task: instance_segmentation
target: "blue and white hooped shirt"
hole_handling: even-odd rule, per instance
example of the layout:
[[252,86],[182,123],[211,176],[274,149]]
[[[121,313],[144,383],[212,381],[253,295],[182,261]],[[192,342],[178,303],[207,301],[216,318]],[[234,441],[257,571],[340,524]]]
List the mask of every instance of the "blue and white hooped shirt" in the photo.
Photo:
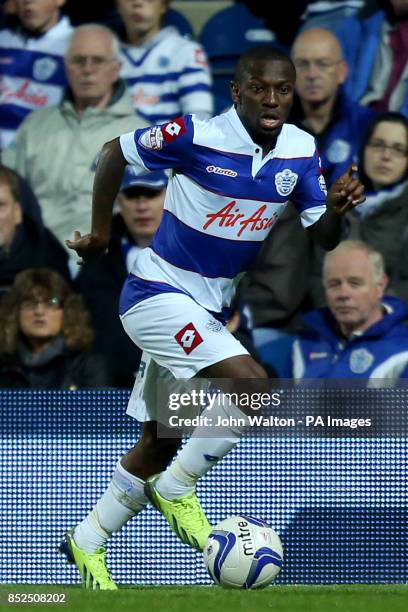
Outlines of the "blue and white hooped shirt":
[[164,291],[179,291],[187,294],[209,311],[219,313],[229,305],[234,293],[234,278],[247,269],[256,258],[265,239],[290,200],[297,206],[304,228],[315,223],[326,210],[326,189],[320,166],[320,162],[313,137],[293,125],[285,124],[282,128],[274,150],[262,159],[262,149],[254,143],[232,107],[228,112],[205,121],[193,116],[179,118],[169,123],[122,135],[120,139],[121,147],[126,160],[142,174],[149,171],[172,168],[173,172],[167,190],[162,221],[149,248],[140,251],[122,294],[120,310],[122,314],[141,300]]
[[152,124],[164,123],[181,115],[201,113],[209,117],[213,114],[212,80],[206,55],[201,45],[180,35],[174,27],[169,26],[164,28],[151,40],[140,46],[125,45],[122,49],[122,66],[121,75],[127,82],[135,109],[146,121]]
[[4,29],[0,35],[0,149],[5,149],[13,139],[20,124],[31,111],[59,104],[63,97],[67,84],[64,67],[64,61],[63,57],[68,46],[73,29],[67,17],[61,17],[57,24],[41,36],[28,36],[21,30]]

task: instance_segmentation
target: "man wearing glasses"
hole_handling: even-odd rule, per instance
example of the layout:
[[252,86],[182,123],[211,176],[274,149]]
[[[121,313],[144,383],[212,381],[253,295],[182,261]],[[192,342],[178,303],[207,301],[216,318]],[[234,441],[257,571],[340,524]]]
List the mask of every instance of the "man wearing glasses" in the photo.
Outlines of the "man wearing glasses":
[[119,58],[119,44],[114,34],[106,26],[89,24],[78,27],[74,33],[64,59],[69,88],[62,103],[57,106],[33,112],[23,123],[17,133],[15,141],[3,154],[3,162],[17,171],[29,182],[41,206],[45,225],[62,241],[78,227],[85,229],[89,226],[89,206],[95,169],[100,150],[105,141],[118,136],[125,131],[145,126],[145,122],[134,111],[130,95],[125,84],[119,77],[121,65]]
[[351,163],[355,163],[361,139],[373,116],[373,112],[350,100],[342,88],[348,74],[348,67],[343,58],[340,44],[336,37],[328,30],[314,28],[302,32],[296,39],[292,48],[292,59],[295,65],[297,76],[296,87],[297,97],[289,120],[313,135],[316,139],[321,157],[323,173],[329,186],[342,174]]

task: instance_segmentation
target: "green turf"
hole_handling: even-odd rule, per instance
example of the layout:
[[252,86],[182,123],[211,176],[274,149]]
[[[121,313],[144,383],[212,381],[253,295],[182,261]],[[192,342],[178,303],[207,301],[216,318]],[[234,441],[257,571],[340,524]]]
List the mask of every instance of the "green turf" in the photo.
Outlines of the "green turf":
[[[101,612],[105,610],[112,612],[205,612],[248,612],[269,610],[279,612],[406,612],[408,608],[408,585],[347,585],[325,586],[273,586],[261,591],[226,590],[216,587],[144,587],[122,588],[117,592],[87,592],[78,587],[67,586],[1,585],[0,590],[0,610],[22,609],[35,611],[50,610],[72,610],[76,612]],[[67,605],[7,604],[7,593],[57,593],[66,593]]]

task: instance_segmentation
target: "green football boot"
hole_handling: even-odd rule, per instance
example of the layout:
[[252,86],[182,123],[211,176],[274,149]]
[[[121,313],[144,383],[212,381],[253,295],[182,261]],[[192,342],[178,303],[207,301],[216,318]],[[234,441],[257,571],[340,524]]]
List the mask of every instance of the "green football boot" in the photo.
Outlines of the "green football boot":
[[112,579],[109,570],[107,569],[105,557],[105,549],[101,548],[94,553],[89,553],[83,550],[76,545],[73,536],[74,529],[72,529],[65,534],[64,539],[59,547],[59,551],[66,556],[68,562],[76,565],[81,575],[84,588],[94,590],[118,590],[118,587]]
[[155,482],[159,478],[160,474],[146,480],[145,493],[149,499],[156,508],[165,518],[168,522],[170,526],[182,542],[200,551],[202,551],[212,529],[197,497],[195,491],[186,495],[172,500],[168,500],[162,497],[155,488]]

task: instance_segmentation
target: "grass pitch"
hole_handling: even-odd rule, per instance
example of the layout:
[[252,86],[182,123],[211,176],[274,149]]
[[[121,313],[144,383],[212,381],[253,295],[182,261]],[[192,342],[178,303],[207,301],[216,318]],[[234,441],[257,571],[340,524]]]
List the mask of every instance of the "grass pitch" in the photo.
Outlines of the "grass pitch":
[[[247,612],[269,610],[280,612],[405,612],[408,608],[408,585],[337,585],[315,586],[273,586],[261,591],[224,590],[218,587],[123,587],[117,592],[89,592],[73,586],[37,585],[1,585],[0,590],[0,610],[22,609],[36,611],[54,610],[82,612],[101,612],[105,610],[112,612],[208,612]],[[66,597],[66,604],[9,603],[9,595],[40,593],[64,593]]]

